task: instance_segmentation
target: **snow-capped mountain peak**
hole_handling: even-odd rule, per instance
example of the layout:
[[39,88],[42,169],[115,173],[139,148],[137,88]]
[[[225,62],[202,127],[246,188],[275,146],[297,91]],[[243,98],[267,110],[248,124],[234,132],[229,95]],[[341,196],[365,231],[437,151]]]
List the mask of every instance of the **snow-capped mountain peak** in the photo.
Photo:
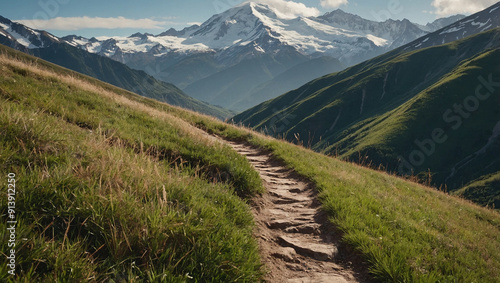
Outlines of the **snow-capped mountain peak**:
[[[225,62],[234,61],[234,57],[245,58],[263,53],[275,54],[281,50],[293,50],[305,56],[316,57],[325,55],[337,58],[347,65],[353,64],[410,42],[426,34],[433,28],[429,25],[424,28],[407,20],[388,20],[381,22],[367,20],[339,9],[318,17],[292,17],[283,13],[268,5],[254,2],[245,2],[219,14],[214,15],[202,24],[188,27],[180,31],[170,29],[158,35],[136,33],[128,37],[99,38],[87,39],[76,36],[68,36],[62,39],[67,43],[81,48],[92,53],[96,53],[126,63],[136,54],[148,54],[155,57],[172,56],[178,58],[191,54],[216,53],[217,60]],[[19,44],[27,45],[26,48],[35,48],[45,43],[33,44],[34,40],[23,40],[24,36],[17,36]],[[13,28],[0,25],[0,34],[16,35],[14,30],[1,32],[1,28]],[[448,20],[444,20],[431,25],[437,27]],[[31,36],[37,36],[35,31]]]
[[[0,18],[0,43],[24,50],[49,47],[56,41],[64,42],[78,48],[125,63],[132,68],[142,70],[159,79],[176,84],[194,97],[228,107],[236,107],[237,101],[248,102],[244,96],[251,93],[258,94],[262,88],[270,91],[263,96],[270,98],[269,93],[281,94],[314,78],[366,60],[398,47],[409,48],[420,48],[462,38],[473,33],[500,26],[500,4],[432,33],[437,28],[454,19],[449,18],[436,21],[423,27],[406,20],[387,20],[383,22],[371,21],[338,9],[319,17],[311,17],[283,15],[268,5],[247,2],[211,17],[201,25],[194,25],[180,30],[170,29],[157,35],[137,33],[127,37],[101,37],[88,39],[74,35],[59,39],[45,32],[35,30]],[[289,84],[281,74],[288,74],[288,70],[293,70],[290,74],[296,75],[301,71],[305,73],[292,79],[296,85]],[[305,63],[309,70],[292,69]],[[334,69],[328,62],[337,62]],[[272,81],[273,87],[263,86]],[[315,73],[311,78],[306,75]]]
[[45,31],[41,31],[35,30],[21,24],[14,22],[10,21],[10,20],[0,16],[0,43],[8,45],[14,48],[29,49],[34,49],[38,48],[49,47],[52,43],[56,42],[60,42],[59,38]]
[[[390,44],[390,39],[383,38],[374,34],[355,31],[333,25],[314,17],[302,17],[288,18],[280,14],[268,5],[248,2],[214,16],[201,25],[199,29],[186,38],[183,44],[202,43],[213,50],[253,46],[265,52],[284,46],[291,46],[301,53],[308,55],[323,53],[339,58],[341,57],[348,58],[349,54],[343,54],[347,50],[352,50],[353,56],[358,52],[365,53],[367,48],[374,48]],[[356,48],[346,47],[353,44]]]
[[272,28],[273,23],[277,24],[275,20],[264,14],[274,16],[268,6],[258,4],[251,2],[247,2],[217,15],[215,15],[205,22],[194,32],[187,38],[184,44],[202,43],[213,49],[222,49],[230,47],[236,44],[246,45],[261,36],[268,33],[268,30]]

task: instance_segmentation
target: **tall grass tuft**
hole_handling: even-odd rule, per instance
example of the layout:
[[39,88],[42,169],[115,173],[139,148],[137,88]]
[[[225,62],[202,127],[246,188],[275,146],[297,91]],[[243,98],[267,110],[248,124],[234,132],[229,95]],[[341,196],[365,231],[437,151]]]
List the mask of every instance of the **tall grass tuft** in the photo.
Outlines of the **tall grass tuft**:
[[[190,280],[213,282],[258,281],[262,273],[257,246],[252,236],[253,221],[246,199],[262,191],[259,177],[248,162],[228,148],[214,142],[197,129],[165,111],[140,102],[143,99],[122,91],[67,71],[63,72],[54,66],[36,63],[23,55],[12,56],[4,53],[0,58],[0,173],[15,172],[18,191],[16,199],[17,235],[16,252],[16,277],[8,276],[5,257],[1,261],[0,281],[27,282],[47,281],[80,282],[125,281],[182,282]],[[0,224],[0,251],[8,251],[6,224],[3,220]],[[2,215],[6,214],[7,205],[4,197],[0,203]]]

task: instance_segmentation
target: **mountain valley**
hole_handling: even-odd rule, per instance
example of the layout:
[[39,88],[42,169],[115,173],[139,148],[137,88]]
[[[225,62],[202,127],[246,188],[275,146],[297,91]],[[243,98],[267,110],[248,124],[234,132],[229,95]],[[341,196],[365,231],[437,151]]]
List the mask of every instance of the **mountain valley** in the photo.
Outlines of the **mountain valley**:
[[[500,203],[498,187],[494,181],[500,170],[498,158],[498,125],[500,118],[498,95],[500,78],[499,27],[442,45],[435,44],[450,41],[449,31],[461,27],[460,34],[467,35],[480,24],[471,24],[481,18],[483,30],[488,22],[493,24],[489,28],[499,25],[498,18],[492,15],[500,4],[496,5],[390,52],[342,71],[319,78],[277,98],[263,103],[234,117],[234,121],[282,138],[310,146],[316,150],[360,163],[372,164],[403,175],[414,175],[419,179],[447,191],[456,192],[474,201],[497,208]],[[471,191],[472,186],[477,189],[476,194]],[[422,48],[424,44],[432,47]],[[483,88],[486,94],[481,96]]]
[[[143,70],[156,78],[173,84],[179,87],[192,97],[236,111],[242,111],[261,102],[293,89],[319,76],[334,72],[378,55],[410,42],[428,33],[464,17],[458,16],[441,19],[422,27],[407,20],[400,21],[388,20],[384,22],[375,22],[337,10],[319,17],[309,17],[287,18],[268,5],[247,2],[212,17],[199,26],[192,26],[181,31],[172,30],[156,35],[138,33],[126,38],[122,37],[102,39],[67,36],[63,40],[86,51],[114,59],[136,69]],[[304,77],[296,77],[292,84],[281,75],[300,64],[312,61],[301,67]],[[341,62],[330,66],[314,65],[317,59],[325,56]],[[260,85],[273,84],[275,89],[269,91]],[[255,61],[265,62],[256,65]]]

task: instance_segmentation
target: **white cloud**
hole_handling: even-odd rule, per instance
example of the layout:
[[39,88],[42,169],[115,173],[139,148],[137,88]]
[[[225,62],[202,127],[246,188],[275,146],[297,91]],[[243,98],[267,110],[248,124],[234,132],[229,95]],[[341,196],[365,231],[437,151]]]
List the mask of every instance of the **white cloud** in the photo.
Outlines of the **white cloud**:
[[281,0],[255,0],[254,2],[263,4],[267,4],[269,6],[274,9],[277,15],[282,18],[295,18],[301,16],[307,17],[314,16],[319,16],[320,14],[319,9],[312,7],[307,7],[305,4],[291,1]]
[[111,17],[107,18],[97,17],[89,17],[85,16],[83,17],[61,17],[45,20],[17,20],[17,22],[36,29],[45,29],[69,31],[79,30],[88,28],[115,29],[126,28],[149,29],[163,29],[170,22],[166,21],[159,21],[145,18],[143,19],[129,19],[122,17]]
[[348,4],[348,0],[321,0],[320,3],[321,6],[325,8],[337,8],[343,5],[344,5]]
[[435,9],[433,13],[442,16],[447,16],[462,13],[470,14],[471,13],[475,13],[484,9],[496,3],[499,0],[433,0],[432,5]]

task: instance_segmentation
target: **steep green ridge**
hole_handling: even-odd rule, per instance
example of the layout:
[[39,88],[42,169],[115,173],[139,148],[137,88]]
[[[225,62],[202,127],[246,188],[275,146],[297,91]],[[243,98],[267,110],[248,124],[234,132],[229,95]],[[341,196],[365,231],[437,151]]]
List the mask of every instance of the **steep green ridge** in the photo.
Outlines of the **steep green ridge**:
[[500,172],[498,172],[493,174],[485,176],[475,181],[461,189],[455,192],[455,194],[464,198],[468,199],[472,199],[477,202],[485,206],[488,206],[496,209],[500,209]]
[[[262,191],[261,179],[246,160],[228,147],[213,142],[199,130],[168,113],[172,111],[186,111],[143,97],[10,49],[4,49],[0,55],[0,168],[2,182],[7,193],[7,175],[13,172],[17,191],[15,198],[16,241],[15,252],[15,277],[10,277],[7,256],[0,258],[0,281],[5,282],[130,282],[185,282],[192,278],[209,282],[258,281],[261,271],[257,245],[252,237],[253,221],[246,199]],[[6,255],[14,247],[8,246],[11,235],[6,220],[3,216],[0,225],[0,250]],[[7,194],[0,200],[0,211],[5,217],[8,213]]]
[[[312,146],[316,150],[358,162],[383,167],[387,170],[407,174],[414,174],[423,179],[428,179],[430,169],[433,184],[437,186],[445,184],[448,190],[456,190],[481,177],[500,171],[498,124],[500,120],[499,96],[500,92],[500,29],[495,29],[462,40],[443,45],[405,53],[401,49],[383,55],[343,71],[320,78],[275,99],[265,102],[234,117],[234,121],[265,131],[270,134]],[[476,88],[481,88],[477,96]]]
[[195,99],[185,94],[182,90],[171,84],[156,79],[142,71],[132,69],[121,63],[105,57],[90,53],[75,47],[62,43],[53,43],[50,47],[26,50],[27,53],[64,67],[90,76],[144,96],[202,113],[210,115],[223,119],[230,117],[232,112],[221,107],[214,106]]
[[500,215],[493,211],[438,191],[379,171],[375,171],[317,153],[299,146],[258,134],[251,131],[178,111],[173,114],[186,120],[192,124],[218,135],[234,140],[245,141],[270,151],[274,157],[284,161],[287,165],[301,175],[306,177],[316,185],[322,206],[341,234],[344,247],[340,249],[341,256],[359,254],[377,281],[384,282],[498,282],[500,278]]

